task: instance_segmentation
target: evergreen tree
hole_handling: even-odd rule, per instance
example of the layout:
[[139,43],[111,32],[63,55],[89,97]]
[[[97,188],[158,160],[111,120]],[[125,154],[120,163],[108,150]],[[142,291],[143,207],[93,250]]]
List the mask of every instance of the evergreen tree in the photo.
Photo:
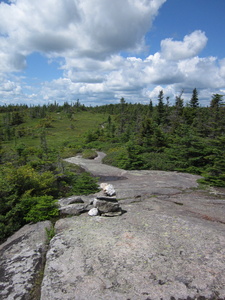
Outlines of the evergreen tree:
[[189,104],[190,104],[190,107],[195,108],[199,107],[198,94],[197,89],[195,88],[192,93],[192,97]]
[[11,125],[19,125],[23,123],[24,122],[23,115],[19,112],[13,112],[12,114]]
[[176,96],[175,102],[175,106],[177,110],[177,111],[182,112],[183,110],[184,105],[184,101],[182,97],[183,91],[182,91],[179,96]]
[[151,114],[153,111],[153,104],[152,100],[150,100],[149,105],[149,110]]
[[165,109],[163,101],[164,96],[163,91],[162,89],[159,93],[158,98],[157,113],[157,122],[159,126],[162,122],[163,124],[163,121]]
[[124,133],[125,129],[125,123],[126,119],[125,114],[125,107],[126,103],[124,98],[122,97],[120,100],[120,118],[119,133],[120,134]]
[[223,95],[217,94],[213,94],[210,104],[210,107],[213,108],[217,109],[223,105],[224,104],[223,101]]
[[211,130],[212,128],[211,135],[212,137],[216,137],[219,133],[223,132],[223,130],[221,127],[221,122],[223,125],[223,121],[222,123],[224,113],[222,109],[223,104],[223,95],[215,94],[212,97],[210,104],[211,114]]
[[151,146],[152,142],[152,138],[154,133],[155,125],[152,119],[148,118],[145,118],[142,122],[139,135],[138,136],[139,144],[145,147],[147,147]]

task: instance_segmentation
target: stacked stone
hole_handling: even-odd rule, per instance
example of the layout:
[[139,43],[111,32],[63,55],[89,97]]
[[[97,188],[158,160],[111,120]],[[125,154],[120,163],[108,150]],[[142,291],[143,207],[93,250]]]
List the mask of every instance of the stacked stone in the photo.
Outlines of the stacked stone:
[[93,216],[95,215],[99,215],[109,217],[118,216],[122,214],[122,210],[117,199],[116,198],[116,193],[114,188],[112,184],[102,183],[100,186],[102,190],[97,197],[93,200],[93,204],[94,208],[89,211],[89,215]]
[[87,212],[88,208],[89,205],[83,201],[83,199],[79,196],[71,196],[71,197],[59,199],[58,202],[59,209],[60,215],[64,216],[65,215],[79,215],[85,212]]

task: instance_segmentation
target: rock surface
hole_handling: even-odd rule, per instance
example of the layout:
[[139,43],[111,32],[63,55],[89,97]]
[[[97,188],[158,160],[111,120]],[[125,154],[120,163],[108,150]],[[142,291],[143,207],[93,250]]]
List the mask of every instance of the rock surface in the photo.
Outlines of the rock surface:
[[[75,206],[85,206],[88,210],[80,215],[59,219],[55,225],[56,235],[52,238],[46,257],[46,262],[41,289],[41,300],[109,300],[225,300],[225,191],[221,189],[199,189],[197,182],[198,176],[175,172],[151,171],[127,171],[101,164],[102,152],[97,159],[87,160],[77,157],[66,160],[81,166],[99,178],[101,183],[106,182],[112,185],[117,195],[110,197],[100,193],[79,198],[73,197],[62,199],[59,203],[60,207]],[[38,263],[36,258],[46,251],[44,228],[40,230],[40,224],[35,224],[24,228],[0,247],[1,260],[0,275],[1,280],[0,299],[40,300],[32,296],[31,291],[36,273],[31,271],[29,281],[23,279],[27,269],[35,270]],[[93,207],[94,197],[99,201],[109,200],[118,204],[124,211],[119,217],[107,218],[102,215],[89,217],[88,212]],[[39,244],[37,236],[44,236]],[[34,250],[41,249],[42,242],[44,251]],[[18,271],[11,274],[12,269]],[[35,242],[31,244],[32,237]]]
[[32,299],[32,292],[34,289],[36,280],[39,272],[44,263],[47,249],[47,238],[46,229],[51,229],[51,224],[49,221],[45,221],[32,225],[27,225],[22,228],[12,236],[4,243],[0,247],[0,299],[14,300],[12,299],[23,300]]
[[151,209],[151,198],[142,207],[138,203],[126,206],[128,212],[118,218],[90,217],[83,215],[60,220],[56,224],[56,236],[52,239],[48,255],[42,287],[42,300],[49,299],[93,300],[108,299],[135,299],[170,300],[172,296],[176,299],[196,299],[201,296],[205,299],[225,299],[224,257],[225,253],[225,240],[223,228],[218,224],[212,227],[210,221],[197,222],[192,218],[184,218],[176,215],[168,216],[162,212]]

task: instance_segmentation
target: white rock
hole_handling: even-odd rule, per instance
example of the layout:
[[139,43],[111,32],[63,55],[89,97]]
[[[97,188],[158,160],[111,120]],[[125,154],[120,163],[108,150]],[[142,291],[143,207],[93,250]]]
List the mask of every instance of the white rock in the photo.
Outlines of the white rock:
[[97,208],[94,208],[90,209],[90,211],[88,213],[89,216],[97,216],[99,213]]
[[104,190],[105,188],[108,184],[109,183],[101,183],[100,186],[100,188]]
[[114,188],[112,184],[102,183],[100,186],[103,190],[106,195],[111,196],[115,195],[116,193]]

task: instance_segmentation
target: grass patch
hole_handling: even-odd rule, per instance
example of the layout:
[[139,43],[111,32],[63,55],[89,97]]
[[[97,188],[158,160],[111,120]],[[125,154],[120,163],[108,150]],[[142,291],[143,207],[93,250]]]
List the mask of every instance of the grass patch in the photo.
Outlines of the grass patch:
[[83,145],[85,138],[85,134],[89,131],[100,128],[101,124],[107,119],[106,115],[102,113],[93,113],[85,111],[81,111],[76,113],[73,118],[68,117],[68,114],[63,112],[57,113],[50,113],[49,116],[51,126],[44,126],[46,117],[41,119],[36,119],[26,118],[24,123],[19,125],[15,129],[18,133],[17,137],[13,137],[13,139],[8,141],[3,141],[2,144],[3,148],[6,149],[13,147],[19,143],[24,144],[28,147],[40,147],[40,135],[44,130],[47,146],[50,148],[63,148],[66,146],[69,148],[75,148]]

